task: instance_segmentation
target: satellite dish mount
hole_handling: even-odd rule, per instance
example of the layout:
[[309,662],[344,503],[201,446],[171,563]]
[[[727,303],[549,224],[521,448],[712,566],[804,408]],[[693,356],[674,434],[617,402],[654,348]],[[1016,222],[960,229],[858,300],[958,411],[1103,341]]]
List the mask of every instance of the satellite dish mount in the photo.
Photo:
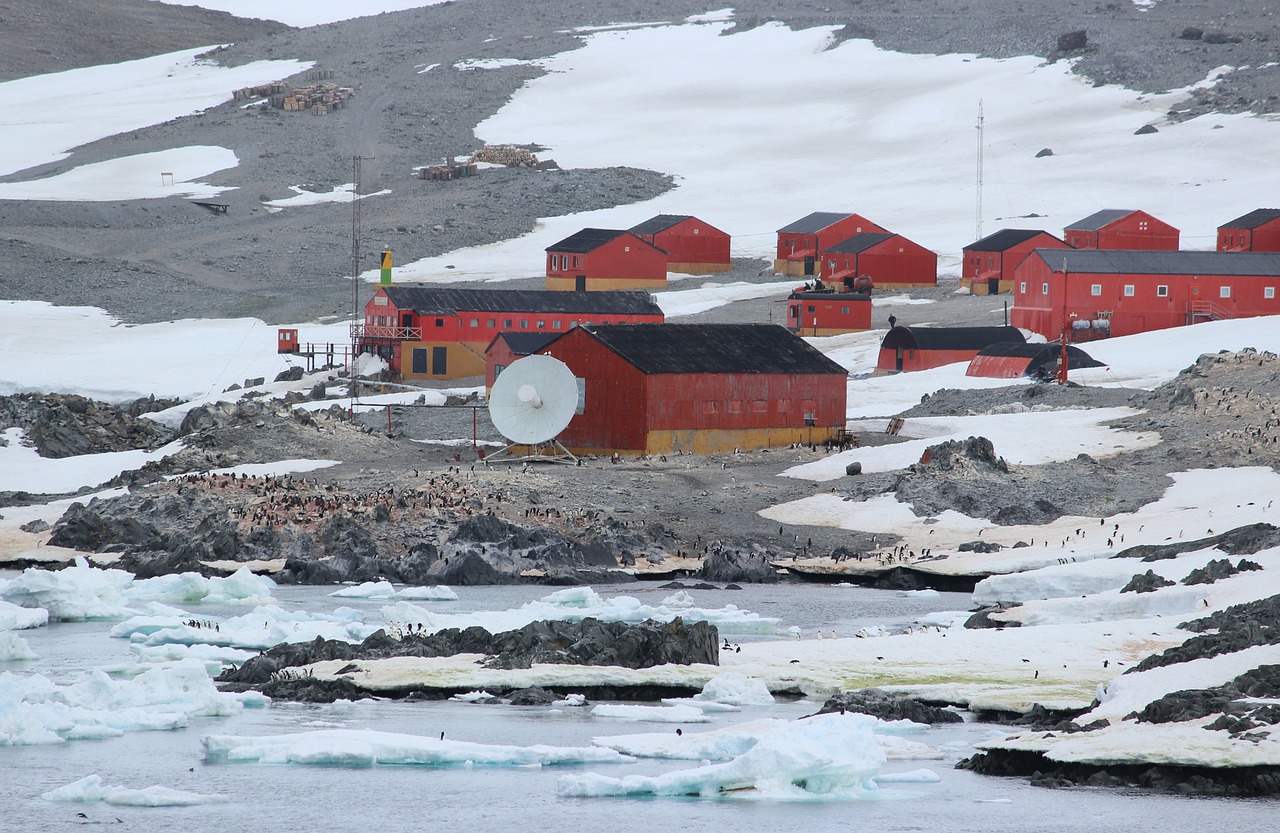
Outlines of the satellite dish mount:
[[498,376],[489,394],[489,413],[494,426],[510,443],[502,449],[484,458],[484,463],[540,461],[578,464],[579,460],[556,439],[568,425],[577,411],[578,399],[577,381],[566,364],[552,357],[534,354],[515,361]]

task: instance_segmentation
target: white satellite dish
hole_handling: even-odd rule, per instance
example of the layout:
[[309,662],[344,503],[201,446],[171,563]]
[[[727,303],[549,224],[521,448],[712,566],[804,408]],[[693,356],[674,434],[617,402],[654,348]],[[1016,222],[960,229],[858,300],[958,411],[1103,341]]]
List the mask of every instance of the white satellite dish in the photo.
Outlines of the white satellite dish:
[[[568,426],[578,407],[578,385],[572,372],[563,362],[546,355],[530,355],[515,361],[500,373],[490,391],[488,410],[494,427],[512,444],[485,459],[494,462],[524,459],[577,461],[575,457],[556,441],[556,437]],[[513,446],[529,446],[530,453],[522,457],[511,455]]]

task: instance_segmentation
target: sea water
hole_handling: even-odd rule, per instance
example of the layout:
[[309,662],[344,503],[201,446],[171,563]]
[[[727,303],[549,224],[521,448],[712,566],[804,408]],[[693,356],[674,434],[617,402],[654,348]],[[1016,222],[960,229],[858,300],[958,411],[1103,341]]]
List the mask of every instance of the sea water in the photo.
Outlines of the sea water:
[[[642,760],[630,764],[515,768],[385,766],[351,767],[203,763],[200,739],[205,734],[257,736],[333,728],[370,729],[492,744],[583,746],[600,736],[676,730],[670,725],[623,722],[592,716],[589,708],[519,707],[450,702],[375,701],[323,705],[279,703],[224,718],[200,718],[178,731],[132,732],[116,739],[0,749],[0,832],[62,830],[73,824],[100,823],[148,831],[324,830],[331,831],[505,830],[598,833],[602,831],[946,831],[1081,831],[1271,831],[1280,805],[1277,801],[1188,798],[1101,789],[1046,790],[1017,779],[990,778],[954,769],[954,764],[1000,727],[975,723],[938,727],[910,738],[943,750],[943,760],[889,761],[882,774],[928,769],[940,777],[937,783],[887,784],[869,797],[829,801],[765,801],[742,795],[714,798],[558,798],[556,783],[561,774],[592,771],[611,776],[658,774],[698,762]],[[864,627],[899,628],[932,611],[966,609],[969,597],[962,594],[908,594],[831,586],[779,585],[691,592],[700,608],[732,605],[782,620],[782,627],[847,636]],[[41,659],[0,664],[0,673],[40,673],[65,682],[90,667],[133,662],[127,641],[106,636],[111,623],[56,623],[20,633]],[[95,773],[107,784],[136,788],[159,786],[227,797],[227,803],[157,808],[47,802],[39,795]],[[546,587],[458,588],[458,601],[424,603],[432,610],[459,612],[509,609],[547,594]],[[284,606],[324,613],[342,604],[362,609],[373,622],[384,602],[329,598],[330,588],[281,587],[276,595]],[[690,733],[763,717],[795,719],[817,710],[819,702],[782,700],[774,705],[714,716],[714,723],[682,727]],[[673,592],[646,584],[600,589],[603,595],[632,595],[651,605]],[[235,615],[243,608],[190,607],[196,616]]]

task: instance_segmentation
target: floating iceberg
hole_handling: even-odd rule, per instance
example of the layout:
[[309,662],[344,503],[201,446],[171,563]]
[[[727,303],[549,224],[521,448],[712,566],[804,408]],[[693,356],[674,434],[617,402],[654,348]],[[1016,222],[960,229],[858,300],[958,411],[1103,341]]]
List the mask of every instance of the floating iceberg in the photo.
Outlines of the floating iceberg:
[[617,704],[602,704],[594,707],[591,712],[592,716],[634,721],[673,723],[701,723],[710,722],[711,718],[698,708],[683,705],[667,706],[656,706]]
[[700,694],[696,695],[692,699],[736,706],[759,705],[772,705],[775,701],[764,682],[737,672],[726,672],[715,677],[707,682]]
[[103,786],[101,777],[95,774],[42,794],[41,798],[49,802],[104,803],[112,805],[147,807],[178,806],[187,806],[216,803],[225,803],[230,800],[225,796],[202,794],[159,786],[154,786],[141,789],[132,789],[119,786]]
[[721,633],[774,635],[780,620],[740,609],[731,604],[722,608],[708,609],[693,607],[691,597],[682,592],[667,598],[661,606],[645,605],[632,596],[616,596],[606,600],[589,587],[571,587],[554,593],[515,609],[472,613],[436,613],[404,601],[382,608],[388,622],[421,625],[428,634],[448,628],[482,627],[493,633],[515,630],[535,621],[555,620],[576,622],[590,617],[607,622],[640,622],[648,620],[668,622],[680,617],[687,622],[705,621],[716,626]]
[[339,608],[331,614],[315,614],[304,611],[288,611],[275,605],[263,605],[241,616],[218,620],[190,616],[180,611],[167,615],[136,616],[113,626],[110,636],[127,639],[144,646],[158,646],[171,644],[210,645],[255,650],[265,649],[281,643],[310,641],[318,637],[354,642],[362,641],[380,628],[362,622],[363,614],[350,608]]
[[446,586],[407,586],[398,590],[387,580],[366,582],[355,586],[342,588],[328,595],[343,598],[385,599],[400,599],[446,601],[455,601],[459,598],[456,593]]
[[[17,605],[0,599],[0,631],[32,629],[46,625],[49,619],[49,612],[42,608],[29,608]],[[0,594],[2,594],[6,582],[0,581]]]
[[602,747],[559,747],[536,745],[527,747],[483,744],[377,731],[334,729],[275,736],[247,737],[213,735],[202,738],[205,762],[213,764],[236,763],[291,764],[369,767],[376,765],[469,766],[512,767],[516,766],[630,762],[634,759]]
[[866,721],[849,719],[850,715],[831,714],[783,724],[763,734],[749,750],[727,762],[713,764],[651,776],[634,775],[617,778],[592,773],[562,776],[557,787],[559,795],[573,797],[638,796],[713,796],[736,795],[754,798],[789,800],[808,798],[855,798],[877,789],[873,778],[887,759]]

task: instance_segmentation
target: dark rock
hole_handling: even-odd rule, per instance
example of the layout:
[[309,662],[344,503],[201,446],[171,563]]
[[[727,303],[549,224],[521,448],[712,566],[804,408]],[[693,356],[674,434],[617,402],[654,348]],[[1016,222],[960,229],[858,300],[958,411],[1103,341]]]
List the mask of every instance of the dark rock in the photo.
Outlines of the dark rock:
[[477,586],[509,583],[514,580],[512,576],[507,576],[500,573],[478,553],[472,552],[462,555],[457,555],[437,561],[432,570],[433,579],[446,584],[466,586]]
[[1240,36],[1217,32],[1203,34],[1202,40],[1204,43],[1217,45],[1242,43],[1244,39]]
[[845,468],[845,474],[848,476],[858,475],[862,473],[862,466],[861,462],[855,461],[848,464]]
[[1057,40],[1057,52],[1071,52],[1080,50],[1086,48],[1088,41],[1086,30],[1076,30],[1060,35]]
[[1211,561],[1204,567],[1192,571],[1182,580],[1182,584],[1189,586],[1214,583],[1218,580],[1232,576],[1241,572],[1261,570],[1262,566],[1243,558],[1237,566],[1232,565],[1228,559],[1216,559]]
[[883,720],[905,720],[925,724],[963,722],[963,718],[956,712],[929,705],[916,699],[873,688],[842,692],[828,699],[816,714],[843,713],[847,711],[868,714]]
[[40,518],[38,518],[23,524],[19,528],[23,531],[35,534],[49,531],[52,527],[48,522]]
[[533,686],[510,693],[505,698],[510,705],[521,706],[545,706],[559,699],[556,695],[539,686]]
[[1154,592],[1163,587],[1172,586],[1176,583],[1157,574],[1152,570],[1148,570],[1145,574],[1135,574],[1120,592],[1125,593],[1131,592],[1142,593]]
[[1154,125],[1146,124],[1135,131],[1134,135],[1147,135],[1157,133],[1158,129]]
[[767,552],[757,551],[746,552],[742,551],[721,550],[709,553],[703,560],[702,566],[697,575],[700,579],[716,582],[763,583],[774,583],[779,581],[780,577],[772,565],[773,558]]
[[1145,658],[1127,673],[1235,652],[1254,646],[1280,644],[1280,595],[1234,606],[1193,621],[1182,623],[1179,627],[1199,633],[1182,644]]
[[1042,149],[1035,154],[1035,158],[1040,158],[1053,156],[1054,154],[1052,149],[1047,147]]
[[1213,547],[1231,555],[1248,555],[1280,545],[1280,529],[1268,523],[1259,523],[1232,529],[1227,532],[1196,540],[1160,545],[1142,545],[1131,547],[1120,552],[1116,557],[1139,558],[1145,561],[1153,561],[1174,558],[1181,553],[1197,551]]
[[992,442],[986,437],[970,437],[963,441],[951,440],[926,448],[919,463],[911,468],[929,468],[946,471],[958,468],[973,468],[1004,473],[1008,472],[1007,463],[995,454]]
[[1203,29],[1189,26],[1184,28],[1178,36],[1180,39],[1187,40],[1200,40],[1204,35]]
[[50,545],[90,552],[103,551],[107,546],[125,544],[147,550],[164,549],[164,536],[152,525],[131,517],[117,519],[100,516],[94,509],[77,502],[72,504],[54,526],[49,541]]
[[989,619],[991,615],[1018,606],[1018,603],[1002,603],[1001,605],[986,607],[975,612],[965,621],[964,627],[968,629],[978,629],[1001,628],[1019,627],[1021,623],[1015,620],[1010,622]]
[[261,686],[261,692],[274,699],[297,702],[330,703],[340,700],[356,700],[370,698],[374,696],[370,691],[358,687],[349,679],[345,677],[335,680],[321,680],[310,677],[297,677],[270,681]]
[[304,369],[300,366],[294,366],[278,373],[273,382],[298,381],[304,377]]
[[1001,544],[989,541],[978,540],[962,543],[957,548],[958,552],[990,553],[999,551],[1003,548]]

